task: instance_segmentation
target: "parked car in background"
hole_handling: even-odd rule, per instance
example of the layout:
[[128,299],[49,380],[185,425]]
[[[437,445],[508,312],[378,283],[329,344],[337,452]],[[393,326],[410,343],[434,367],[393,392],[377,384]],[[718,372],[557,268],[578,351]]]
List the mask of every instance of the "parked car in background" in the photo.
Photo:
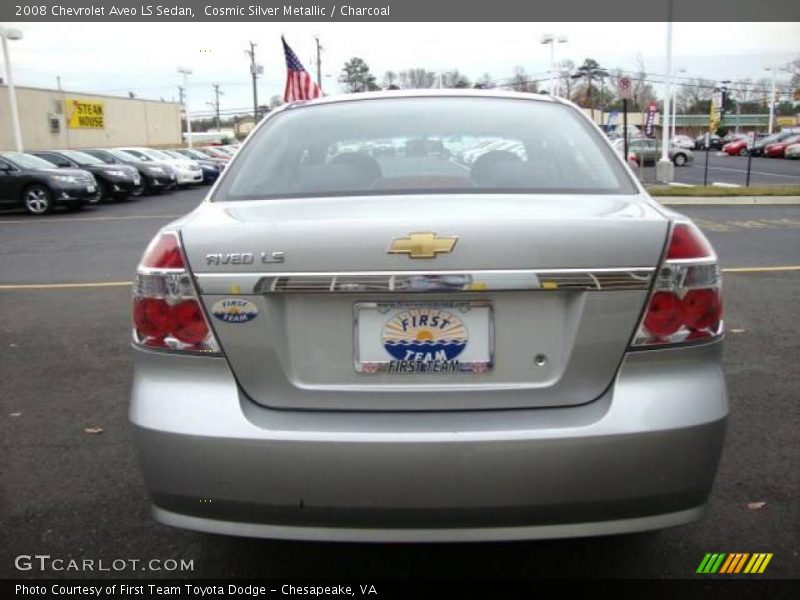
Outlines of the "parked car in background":
[[128,165],[137,169],[142,181],[142,185],[132,193],[134,195],[158,193],[176,186],[176,177],[173,168],[165,163],[160,163],[150,160],[143,160],[120,150],[110,149],[87,149],[82,151],[93,156],[108,164]]
[[41,215],[53,211],[56,206],[63,206],[71,210],[78,210],[88,202],[97,202],[97,183],[93,174],[85,170],[76,168],[57,168],[50,162],[30,154],[15,152],[0,152],[0,207],[21,206],[28,212],[34,215]]
[[200,162],[201,161],[210,161],[223,168],[228,164],[229,160],[214,158],[201,152],[195,148],[178,148],[171,150],[182,155],[186,158]]
[[103,202],[113,199],[124,200],[141,187],[141,178],[137,169],[127,165],[108,165],[96,157],[80,151],[72,150],[49,150],[45,151],[33,151],[29,153],[52,163],[57,167],[70,169],[79,168],[90,172],[96,177],[98,201]]
[[746,156],[748,153],[750,144],[748,139],[744,139],[740,138],[729,142],[723,145],[722,151],[731,156]]
[[205,146],[203,147],[199,147],[196,149],[209,157],[226,161],[227,162],[231,160],[231,155],[226,152],[222,151],[219,147],[209,146]]
[[672,138],[671,143],[674,146],[691,150],[695,148],[695,140],[688,136],[684,135],[677,135]]
[[793,144],[788,146],[785,151],[784,157],[788,159],[800,159],[800,143],[796,143],[798,144]]
[[[725,143],[722,137],[716,134],[711,134],[709,137],[709,150],[720,150]],[[705,150],[706,148],[705,144],[706,134],[702,134],[695,139],[695,143],[694,150]]]
[[[633,159],[637,165],[648,166],[653,165],[661,158],[661,145],[657,140],[644,138],[644,139],[629,140],[628,144],[629,160]],[[694,159],[694,154],[692,150],[671,145],[668,151],[668,155],[671,161],[677,166],[683,166],[691,163]],[[624,140],[619,139],[613,142],[614,147],[618,153],[622,154],[624,150]]]
[[200,159],[190,158],[176,150],[162,150],[162,152],[176,159],[188,159],[197,162],[202,170],[203,178],[202,182],[205,184],[212,184],[219,176],[222,170],[222,168],[219,163],[210,158]]
[[755,142],[750,150],[753,156],[760,156],[764,155],[765,148],[772,144],[776,144],[796,135],[800,134],[800,131],[789,129],[762,138]]
[[118,149],[144,160],[147,159],[157,162],[162,162],[170,165],[175,170],[177,185],[188,185],[202,183],[203,179],[203,173],[201,168],[197,162],[187,158],[176,158],[158,150],[141,147],[127,147]]
[[763,150],[764,156],[771,158],[783,158],[786,148],[789,146],[800,142],[800,135],[794,135],[777,142],[766,145]]

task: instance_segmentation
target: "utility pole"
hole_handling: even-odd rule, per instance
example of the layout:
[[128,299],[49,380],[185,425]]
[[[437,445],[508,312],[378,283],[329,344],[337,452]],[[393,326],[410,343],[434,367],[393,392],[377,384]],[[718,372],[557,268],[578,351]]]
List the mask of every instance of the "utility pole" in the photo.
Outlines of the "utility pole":
[[224,95],[225,94],[219,90],[219,84],[213,84],[215,96],[215,103],[214,101],[215,113],[216,127],[219,132],[221,126],[220,121],[220,103],[219,99],[220,95]]
[[186,135],[189,149],[192,149],[192,141],[191,120],[188,105],[188,75],[192,75],[192,70],[185,67],[178,67],[177,72],[183,75],[183,85],[181,89],[181,95],[183,102],[183,107],[186,120],[187,131]]
[[252,78],[253,100],[253,111],[254,123],[258,123],[258,109],[257,86],[257,78],[260,71],[263,72],[263,69],[256,63],[255,50],[257,44],[251,41],[249,41],[250,49],[244,52],[249,55],[251,63],[250,68]]
[[322,80],[321,67],[321,52],[324,48],[320,45],[319,35],[315,36],[316,48],[316,54],[317,76],[317,84],[320,89],[322,89],[322,85],[321,78]]

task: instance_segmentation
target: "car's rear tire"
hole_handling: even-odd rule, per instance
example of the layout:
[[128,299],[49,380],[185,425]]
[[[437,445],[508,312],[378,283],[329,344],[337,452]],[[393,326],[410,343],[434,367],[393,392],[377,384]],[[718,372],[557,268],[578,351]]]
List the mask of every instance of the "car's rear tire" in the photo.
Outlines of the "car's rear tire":
[[54,205],[52,192],[45,186],[40,184],[33,184],[24,189],[22,195],[22,202],[25,209],[28,213],[35,215],[42,215],[52,212]]
[[748,155],[748,150],[745,148],[743,148],[739,150],[738,155],[743,157]]
[[685,165],[687,161],[687,157],[686,155],[682,153],[677,153],[673,158],[673,163],[677,166],[681,166]]

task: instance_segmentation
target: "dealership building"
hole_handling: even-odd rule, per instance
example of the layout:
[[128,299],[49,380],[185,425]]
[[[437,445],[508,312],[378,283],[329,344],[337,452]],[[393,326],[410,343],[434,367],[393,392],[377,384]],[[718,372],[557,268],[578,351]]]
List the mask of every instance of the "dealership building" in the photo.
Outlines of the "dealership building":
[[[126,146],[177,146],[181,144],[181,108],[180,103],[113,96],[81,93],[60,90],[15,86],[23,149],[28,150]],[[14,150],[15,146],[7,85],[0,84],[0,150]]]

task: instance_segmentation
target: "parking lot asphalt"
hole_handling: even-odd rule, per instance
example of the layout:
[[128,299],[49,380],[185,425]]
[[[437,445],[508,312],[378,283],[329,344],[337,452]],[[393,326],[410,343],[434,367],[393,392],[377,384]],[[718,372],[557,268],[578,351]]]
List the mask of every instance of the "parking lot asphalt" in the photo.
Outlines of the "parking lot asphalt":
[[[751,165],[751,185],[775,185],[800,184],[800,160],[794,160],[753,157]],[[732,157],[717,151],[708,151],[708,186],[717,183],[745,186],[748,157]],[[674,168],[675,181],[683,184],[704,185],[706,151],[694,151],[694,162],[685,166]],[[646,183],[656,183],[655,167],[650,166],[638,170],[639,178]]]
[[[103,576],[158,577],[362,577],[692,577],[705,552],[774,552],[767,576],[800,577],[798,491],[800,487],[800,408],[796,387],[800,372],[800,325],[796,315],[800,271],[730,271],[725,275],[726,369],[730,389],[731,415],[725,449],[707,518],[696,524],[662,531],[621,536],[541,542],[423,545],[301,543],[231,538],[173,530],[153,522],[127,426],[127,399],[131,376],[129,279],[144,245],[161,225],[192,208],[202,198],[203,190],[192,190],[99,208],[79,215],[56,214],[39,220],[15,213],[0,215],[0,532],[0,577],[92,577]],[[690,207],[683,211],[697,219],[716,245],[726,268],[788,266],[800,264],[800,207]],[[23,554],[46,554],[67,559],[192,559],[194,571],[44,572],[14,570],[14,557]],[[17,284],[120,282],[107,287],[25,288]]]

